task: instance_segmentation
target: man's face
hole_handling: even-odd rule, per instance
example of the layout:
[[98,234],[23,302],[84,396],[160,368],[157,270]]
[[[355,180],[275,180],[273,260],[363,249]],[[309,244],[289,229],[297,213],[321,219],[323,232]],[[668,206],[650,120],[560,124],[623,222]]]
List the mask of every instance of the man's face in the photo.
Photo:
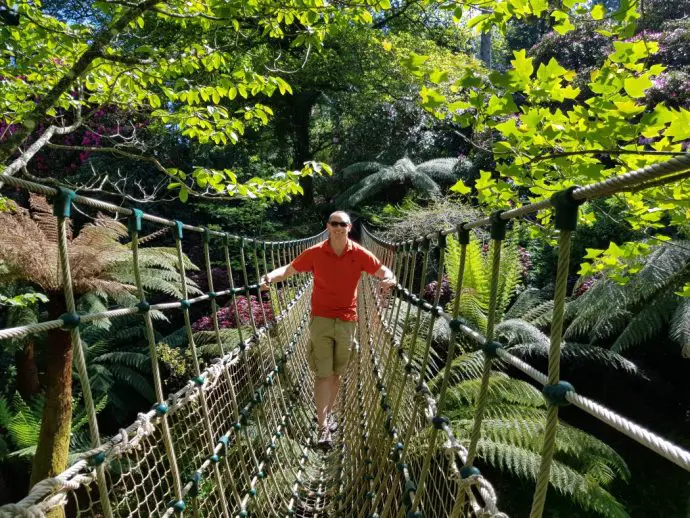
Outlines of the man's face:
[[352,227],[348,219],[344,216],[340,214],[336,214],[331,216],[328,221],[327,226],[329,237],[338,238],[346,237]]

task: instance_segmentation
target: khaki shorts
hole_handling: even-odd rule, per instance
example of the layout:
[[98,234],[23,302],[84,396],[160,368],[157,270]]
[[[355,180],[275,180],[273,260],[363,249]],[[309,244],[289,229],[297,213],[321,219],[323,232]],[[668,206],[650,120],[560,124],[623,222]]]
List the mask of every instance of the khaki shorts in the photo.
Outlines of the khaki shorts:
[[346,370],[354,340],[356,323],[351,321],[345,321],[333,318],[314,316],[311,321],[310,328],[310,339],[308,347],[308,361],[311,368],[317,378],[323,378],[335,374],[342,375]]

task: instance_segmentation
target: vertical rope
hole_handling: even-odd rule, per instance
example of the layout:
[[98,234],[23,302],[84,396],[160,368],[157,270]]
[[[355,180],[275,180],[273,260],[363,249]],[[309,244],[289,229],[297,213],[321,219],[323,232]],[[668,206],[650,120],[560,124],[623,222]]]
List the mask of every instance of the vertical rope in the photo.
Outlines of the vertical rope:
[[135,210],[131,218],[129,227],[133,259],[133,271],[138,294],[139,302],[138,306],[144,320],[147,338],[157,404],[155,408],[160,418],[163,441],[171,471],[173,489],[177,503],[183,501],[183,493],[176,453],[167,417],[168,408],[165,402],[165,397],[162,386],[156,346],[155,334],[144,287],[141,278],[138,250],[138,236],[141,229],[141,210]]
[[[180,276],[181,291],[183,299],[180,306],[182,306],[186,332],[188,340],[192,353],[192,358],[196,376],[195,381],[197,383],[201,401],[204,424],[206,430],[209,456],[215,455],[214,448],[215,444],[205,391],[203,389],[203,380],[200,369],[197,350],[193,334],[189,312],[188,293],[185,268],[182,247],[182,224],[178,221],[176,224],[177,230],[175,238]],[[221,506],[225,515],[229,517],[229,510],[225,496],[224,487],[220,474],[218,464],[214,463],[213,465]]]
[[[65,302],[68,313],[76,316],[76,307],[74,298],[72,278],[68,252],[67,231],[67,220],[70,216],[71,204],[74,192],[62,190],[55,203],[54,213],[57,217],[58,249]],[[92,395],[83,346],[78,326],[74,326],[70,331],[71,343],[76,355],[77,367],[81,384],[88,421],[92,449],[100,446],[100,437],[97,420],[97,415]],[[107,518],[113,516],[108,496],[108,487],[103,464],[99,463],[96,468],[100,500],[103,512]]]
[[557,274],[554,298],[554,305],[550,339],[548,370],[548,385],[543,389],[549,403],[541,457],[541,462],[531,509],[530,518],[541,518],[544,508],[555,447],[558,424],[558,404],[564,404],[564,398],[559,401],[555,401],[549,398],[549,389],[557,386],[560,381],[560,352],[562,337],[565,302],[567,291],[567,279],[569,271],[569,265],[572,231],[576,229],[578,214],[578,207],[583,202],[572,199],[573,188],[557,193],[551,198],[555,211],[555,227],[560,230]]
[[[207,275],[208,293],[211,298],[211,307],[213,327],[216,340],[219,350],[219,356],[225,361],[225,354],[224,345],[221,336],[217,313],[218,309],[214,287],[212,269],[209,246],[210,234],[206,228],[203,235],[203,244],[204,262]],[[235,398],[233,383],[228,367],[223,365],[223,375],[230,391],[232,401],[231,405],[237,423],[237,404]],[[229,485],[234,498],[238,502],[242,501],[234,481],[230,481]],[[224,456],[224,461],[229,474],[231,471],[227,456]],[[223,493],[224,487],[222,486],[218,489]]]
[[[492,255],[489,309],[487,323],[486,341],[490,342],[493,337],[494,328],[496,317],[496,310],[500,270],[501,248],[505,235],[506,221],[500,219],[500,211],[492,215],[492,227],[491,231],[492,243]],[[492,363],[491,357],[485,354],[483,370],[475,417],[471,434],[465,466],[469,467],[473,466],[477,450],[477,446],[481,433],[481,426],[488,399],[488,389]]]

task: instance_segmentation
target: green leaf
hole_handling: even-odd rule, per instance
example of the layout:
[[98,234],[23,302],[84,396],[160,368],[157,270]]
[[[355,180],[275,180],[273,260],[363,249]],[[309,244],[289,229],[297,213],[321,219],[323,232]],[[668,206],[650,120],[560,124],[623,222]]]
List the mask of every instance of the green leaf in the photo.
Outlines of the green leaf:
[[471,192],[470,188],[466,186],[462,180],[458,180],[457,183],[450,188],[451,191],[456,192],[460,194],[467,194]]
[[602,4],[598,4],[596,5],[595,5],[591,12],[591,15],[594,20],[600,20],[604,18],[605,14],[605,9],[603,5]]
[[627,94],[631,97],[635,98],[639,98],[644,97],[646,90],[652,86],[652,82],[646,75],[638,78],[631,77],[624,79],[624,88]]

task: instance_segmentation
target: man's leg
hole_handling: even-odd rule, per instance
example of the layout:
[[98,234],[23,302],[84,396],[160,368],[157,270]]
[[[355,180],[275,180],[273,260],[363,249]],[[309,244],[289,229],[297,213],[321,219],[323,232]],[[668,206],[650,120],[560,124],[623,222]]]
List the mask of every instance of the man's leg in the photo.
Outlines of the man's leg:
[[333,376],[319,378],[315,376],[314,387],[317,416],[317,421],[319,428],[325,428],[327,425],[327,420],[329,409],[329,403],[331,400],[332,380]]
[[333,411],[337,402],[337,397],[339,390],[341,382],[341,376],[338,374],[333,374],[330,378],[330,395],[328,407],[327,411],[330,415]]

